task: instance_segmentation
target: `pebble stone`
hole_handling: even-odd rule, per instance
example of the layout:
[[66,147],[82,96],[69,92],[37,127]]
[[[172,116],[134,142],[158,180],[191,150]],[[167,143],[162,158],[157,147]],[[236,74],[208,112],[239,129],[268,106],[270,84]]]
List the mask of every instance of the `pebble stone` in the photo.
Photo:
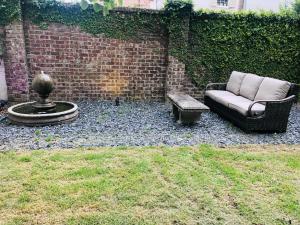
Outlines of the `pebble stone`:
[[211,112],[203,113],[199,122],[192,126],[184,126],[176,123],[170,114],[171,110],[171,106],[162,102],[121,102],[120,106],[115,106],[113,102],[105,101],[83,101],[78,103],[80,114],[79,118],[74,122],[70,124],[63,124],[54,126],[36,127],[29,127],[13,125],[6,119],[0,121],[0,151],[15,150],[55,149],[60,148],[92,147],[97,146],[149,146],[166,145],[173,146],[196,145],[206,143],[220,146],[246,144],[300,144],[300,105],[294,105],[290,115],[287,132],[285,133],[273,133],[269,134],[255,133],[247,134],[226,120]]

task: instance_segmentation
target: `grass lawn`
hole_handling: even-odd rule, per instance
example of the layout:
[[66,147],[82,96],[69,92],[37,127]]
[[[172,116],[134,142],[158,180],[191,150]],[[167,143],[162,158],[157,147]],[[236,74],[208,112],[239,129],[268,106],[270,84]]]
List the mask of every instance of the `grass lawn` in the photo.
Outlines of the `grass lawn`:
[[244,146],[219,149],[208,144],[195,147],[186,147],[102,148],[44,151],[20,152],[9,152],[0,154],[0,224],[114,224],[173,224],[177,225],[186,224],[300,224],[300,146]]

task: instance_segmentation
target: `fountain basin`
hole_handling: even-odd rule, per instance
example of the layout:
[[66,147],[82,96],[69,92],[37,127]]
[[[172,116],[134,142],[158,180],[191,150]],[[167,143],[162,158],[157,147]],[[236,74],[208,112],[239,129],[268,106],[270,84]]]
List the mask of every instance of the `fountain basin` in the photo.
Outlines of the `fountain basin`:
[[39,111],[33,106],[36,102],[28,102],[19,104],[12,106],[8,109],[8,117],[11,122],[15,124],[29,126],[41,126],[52,125],[71,122],[75,120],[78,116],[78,106],[72,102],[60,101],[54,101],[56,106],[53,110]]

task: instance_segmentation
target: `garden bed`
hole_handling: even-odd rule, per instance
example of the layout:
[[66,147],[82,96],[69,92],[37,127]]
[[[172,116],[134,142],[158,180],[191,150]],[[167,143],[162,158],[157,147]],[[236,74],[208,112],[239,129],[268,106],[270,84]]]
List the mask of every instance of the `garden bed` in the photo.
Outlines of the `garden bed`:
[[170,114],[171,107],[165,103],[153,102],[135,102],[121,103],[120,107],[115,106],[110,102],[84,101],[86,102],[79,102],[80,114],[79,118],[74,123],[55,126],[41,127],[23,127],[12,125],[7,121],[0,122],[0,151],[8,150],[38,149],[42,148],[46,149],[103,146],[147,146],[168,145],[172,146],[183,145],[194,145],[204,143],[220,145],[257,144],[300,144],[300,105],[293,106],[290,117],[287,132],[279,134],[265,134],[253,133],[247,134],[227,121],[212,112],[203,113],[202,117],[198,123],[193,126],[184,126],[176,123]]

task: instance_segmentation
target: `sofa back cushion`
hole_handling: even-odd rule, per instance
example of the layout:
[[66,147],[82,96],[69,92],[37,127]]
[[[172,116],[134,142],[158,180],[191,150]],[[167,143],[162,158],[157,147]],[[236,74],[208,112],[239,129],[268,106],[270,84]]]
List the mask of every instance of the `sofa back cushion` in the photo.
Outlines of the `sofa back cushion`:
[[236,95],[240,95],[240,91],[241,85],[243,80],[246,75],[246,73],[236,72],[238,71],[233,71],[231,74],[226,86],[226,91],[230,91],[232,93]]
[[256,95],[254,100],[280,100],[286,97],[291,85],[289,82],[276,79],[272,78],[266,77],[262,82]]
[[254,99],[261,84],[264,78],[254,74],[247,74],[243,80],[241,86],[240,91],[240,95],[250,100],[254,100]]

